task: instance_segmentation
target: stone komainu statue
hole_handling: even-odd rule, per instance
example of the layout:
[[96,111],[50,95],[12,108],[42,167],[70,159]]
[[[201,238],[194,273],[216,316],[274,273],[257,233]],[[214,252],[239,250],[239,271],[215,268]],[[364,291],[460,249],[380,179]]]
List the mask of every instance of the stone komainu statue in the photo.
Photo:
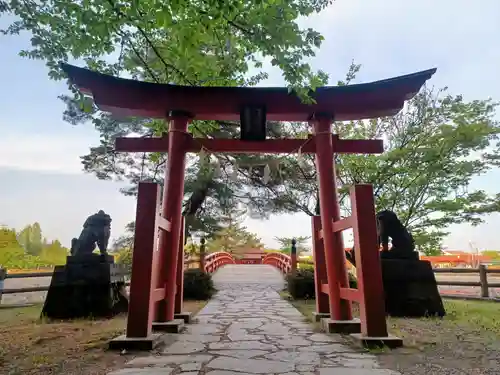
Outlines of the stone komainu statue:
[[[385,210],[376,214],[376,218],[378,239],[378,245],[382,246],[381,259],[401,259],[414,258],[415,245],[412,235],[402,223],[394,212],[389,210]],[[355,257],[354,248],[350,251],[346,251],[346,259],[355,266]],[[390,251],[388,247],[390,237],[392,245]]]
[[102,255],[106,254],[110,235],[111,217],[102,210],[99,211],[99,212],[88,217],[83,225],[83,229],[78,239],[73,237],[71,244],[71,255],[76,256],[90,254],[95,250],[96,243]]
[[407,254],[412,254],[415,250],[415,245],[414,240],[411,234],[401,222],[393,211],[385,210],[376,214],[379,246],[382,246],[382,251],[386,253],[390,250],[388,248],[389,238],[391,238],[392,247],[390,251],[394,257],[400,257],[405,258]]

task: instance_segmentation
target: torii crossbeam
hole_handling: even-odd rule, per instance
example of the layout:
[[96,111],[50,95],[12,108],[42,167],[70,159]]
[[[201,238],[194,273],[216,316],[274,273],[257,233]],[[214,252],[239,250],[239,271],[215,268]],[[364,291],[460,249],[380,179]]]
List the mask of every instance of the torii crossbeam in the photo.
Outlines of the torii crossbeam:
[[[325,255],[329,309],[332,319],[346,321],[352,319],[350,302],[341,298],[341,290],[348,288],[348,281],[342,236],[334,231],[334,224],[340,220],[340,210],[335,177],[334,153],[354,153],[377,154],[383,152],[383,140],[344,140],[331,133],[332,122],[374,118],[394,115],[402,109],[404,102],[414,96],[425,82],[435,73],[434,69],[366,84],[319,88],[312,94],[315,104],[304,104],[286,88],[197,87],[156,84],[118,78],[65,64],[63,68],[73,83],[83,92],[92,95],[96,104],[101,110],[110,112],[116,115],[167,119],[169,123],[168,135],[158,138],[117,138],[115,150],[126,152],[168,152],[161,216],[169,226],[170,231],[162,230],[158,248],[159,276],[156,284],[141,283],[141,273],[133,267],[127,337],[146,337],[151,334],[151,319],[162,322],[171,321],[174,317],[174,299],[176,292],[176,277],[181,239],[181,212],[184,189],[184,180],[186,152],[199,152],[202,148],[215,153],[284,153],[299,152],[315,154],[320,195],[321,224]],[[314,133],[307,139],[278,139],[257,141],[193,138],[188,132],[188,124],[192,119],[234,121],[245,117],[241,114],[250,108],[260,108],[259,117],[264,113],[264,120],[283,121],[308,121]],[[150,303],[146,312],[135,315],[140,293],[148,293]],[[379,302],[383,309],[383,295],[374,295],[369,297]],[[374,271],[380,276],[379,266],[373,265]],[[388,334],[385,325],[377,331]],[[141,227],[136,226],[136,238],[140,233]]]
[[[271,154],[292,153],[296,153],[299,149],[301,153],[313,154],[316,153],[316,138],[310,136],[307,140],[301,139],[272,139],[261,142],[244,141],[235,139],[218,139],[194,138],[188,134],[185,139],[184,148],[186,152],[199,152],[202,148],[211,152],[236,154],[253,153],[267,153]],[[121,137],[116,139],[115,144],[115,150],[125,152],[168,152],[169,144],[169,137],[148,138],[134,137]],[[333,153],[345,153],[378,154],[383,152],[383,140],[340,139],[337,135],[331,134]]]

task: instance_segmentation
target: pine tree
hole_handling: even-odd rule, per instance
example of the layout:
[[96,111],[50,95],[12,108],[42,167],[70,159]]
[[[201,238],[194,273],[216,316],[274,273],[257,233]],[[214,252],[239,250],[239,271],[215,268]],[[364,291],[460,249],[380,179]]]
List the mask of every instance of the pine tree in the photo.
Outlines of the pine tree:
[[309,251],[309,247],[305,244],[312,238],[309,236],[299,236],[297,237],[274,237],[274,238],[280,245],[280,251],[281,251],[288,254],[291,252],[292,240],[294,240],[295,238],[296,243],[297,253]]
[[25,249],[25,250],[29,255],[29,250],[31,247],[31,237],[32,239],[31,232],[31,225],[29,225],[25,227],[18,233],[17,237],[18,241],[18,242],[21,247]]
[[41,252],[43,248],[43,239],[41,227],[39,223],[35,222],[31,227],[30,236],[30,246],[28,250],[29,254],[35,255],[40,255]]
[[219,219],[219,223],[222,228],[216,232],[212,239],[208,244],[209,251],[225,251],[236,255],[240,254],[246,250],[252,249],[263,248],[263,244],[256,234],[248,232],[247,228],[242,226],[247,210],[240,208],[237,204],[232,206],[226,206],[223,211],[223,213]]

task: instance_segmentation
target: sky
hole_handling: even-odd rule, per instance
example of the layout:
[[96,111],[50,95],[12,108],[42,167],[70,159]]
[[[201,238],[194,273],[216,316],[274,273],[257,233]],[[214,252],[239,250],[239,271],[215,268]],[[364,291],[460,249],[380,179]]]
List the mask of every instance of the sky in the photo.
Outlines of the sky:
[[[67,92],[66,83],[49,81],[44,63],[19,57],[17,52],[29,46],[29,35],[11,37],[0,36],[0,164],[0,223],[19,229],[38,220],[47,239],[58,239],[68,247],[72,237],[78,237],[84,218],[102,208],[113,217],[112,237],[120,236],[126,224],[135,218],[135,199],[121,195],[119,183],[98,180],[94,175],[83,174],[79,156],[87,154],[89,147],[98,144],[98,135],[91,125],[74,126],[64,122],[61,116],[65,105],[56,97]],[[330,74],[331,84],[344,77],[351,60],[363,65],[356,82],[368,82],[437,67],[438,71],[429,83],[437,87],[448,86],[451,93],[462,94],[467,100],[492,98],[500,102],[500,24],[498,20],[500,5],[499,0],[483,0],[475,2],[460,0],[370,0],[338,0],[322,13],[301,21],[303,26],[312,27],[324,35],[325,40],[317,55],[311,62],[314,69],[321,69]],[[497,233],[500,223],[500,214],[486,216],[486,223],[477,227],[462,225],[451,227],[451,235],[443,241],[445,246],[454,250],[471,250],[471,245],[480,249],[500,249]],[[304,214],[275,216],[266,221],[246,220],[245,224],[250,231],[256,232],[268,247],[276,247],[275,236],[310,236],[310,218]],[[500,171],[496,170],[474,179],[471,187],[497,193],[500,180]],[[277,69],[268,68],[270,77],[265,85],[284,85],[281,76]],[[2,16],[0,20],[1,29],[13,20]]]

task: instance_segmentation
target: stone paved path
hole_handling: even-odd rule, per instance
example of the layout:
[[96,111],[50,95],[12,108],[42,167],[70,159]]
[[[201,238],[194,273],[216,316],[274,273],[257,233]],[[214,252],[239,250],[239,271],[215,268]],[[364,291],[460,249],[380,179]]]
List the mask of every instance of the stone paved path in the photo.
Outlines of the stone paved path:
[[116,371],[109,375],[206,375],[236,375],[259,374],[294,375],[397,375],[400,373],[389,370],[380,369],[375,357],[367,353],[362,353],[342,344],[340,339],[334,336],[314,332],[311,325],[307,323],[301,313],[280,297],[278,292],[284,285],[282,277],[278,271],[270,266],[262,265],[239,265],[222,267],[213,277],[219,292],[197,316],[198,322],[188,326],[185,332],[179,335],[176,341],[162,350],[162,354],[146,357],[137,357],[127,364],[128,368]]

